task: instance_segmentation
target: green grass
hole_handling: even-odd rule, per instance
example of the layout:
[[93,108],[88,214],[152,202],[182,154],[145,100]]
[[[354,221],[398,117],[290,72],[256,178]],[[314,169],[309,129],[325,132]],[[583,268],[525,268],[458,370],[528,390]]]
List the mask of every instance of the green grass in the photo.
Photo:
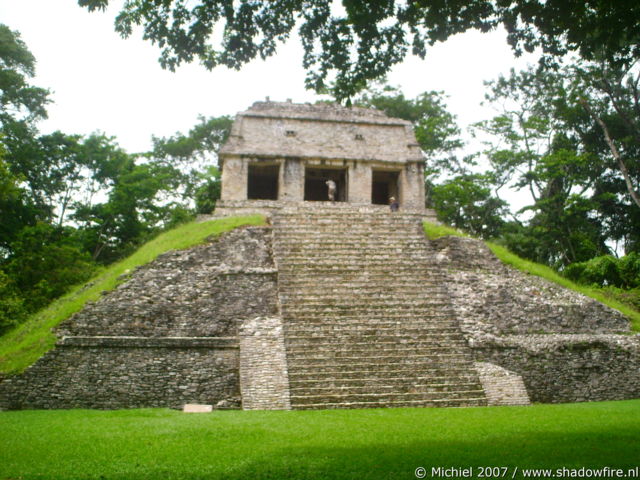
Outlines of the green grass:
[[0,412],[0,478],[23,479],[229,479],[359,479],[413,479],[415,468],[424,467],[430,472],[431,467],[473,467],[477,479],[479,466],[509,467],[509,479],[515,468],[594,468],[607,466],[627,469],[640,465],[640,400],[629,401],[519,407],[494,407],[447,409],[389,409],[267,412],[218,411],[210,414],[185,414],[175,411],[153,409],[105,412],[84,410]]
[[423,224],[424,230],[426,234],[429,239],[436,239],[445,236],[455,236],[468,238],[472,237],[470,235],[462,231],[446,225],[441,224],[437,224],[425,221]]
[[[618,310],[630,319],[631,327],[632,331],[640,331],[640,312],[606,295],[601,291],[597,289],[577,284],[560,275],[555,271],[547,266],[526,260],[514,254],[504,247],[492,242],[485,242],[492,251],[502,262],[526,273],[538,276],[564,287],[585,295],[605,304],[614,309]],[[424,222],[424,230],[429,239],[433,239],[448,235],[470,237],[470,235],[448,226],[438,225],[428,222]]]
[[55,344],[55,338],[50,330],[79,310],[89,301],[96,301],[103,291],[109,291],[116,287],[121,280],[121,276],[153,260],[159,255],[170,250],[185,249],[204,242],[208,238],[233,229],[242,225],[262,225],[265,221],[264,216],[256,216],[226,218],[199,223],[191,222],[161,234],[147,243],[130,256],[108,267],[86,284],[75,287],[71,292],[55,301],[47,307],[33,315],[23,324],[0,338],[0,372],[7,374],[19,373],[38,359]]

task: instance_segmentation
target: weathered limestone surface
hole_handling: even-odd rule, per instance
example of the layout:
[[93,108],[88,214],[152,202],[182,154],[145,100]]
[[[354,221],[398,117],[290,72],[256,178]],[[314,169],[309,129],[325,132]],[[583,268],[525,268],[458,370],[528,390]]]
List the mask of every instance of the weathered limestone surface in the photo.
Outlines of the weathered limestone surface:
[[248,164],[245,158],[234,157],[230,157],[225,160],[221,175],[222,190],[221,195],[222,200],[238,201],[247,199],[247,186]]
[[280,180],[281,189],[280,200],[285,201],[302,201],[304,197],[304,164],[298,159],[287,159],[283,161],[283,166],[280,170],[281,179]]
[[448,272],[445,277],[446,285],[463,330],[479,362],[489,362],[514,372],[522,377],[532,402],[566,402],[636,398],[640,397],[640,335],[629,335],[629,322],[621,313],[582,295],[560,287],[536,276],[528,275],[502,264],[481,241],[457,237],[444,237],[431,242],[438,251],[437,261]]
[[242,399],[242,409],[247,410],[261,409],[274,410],[290,409],[288,373],[282,320],[278,317],[258,317],[244,322],[240,328],[240,380]]
[[353,204],[366,204],[371,202],[371,191],[372,171],[370,165],[359,163],[355,163],[351,165],[350,174],[348,179],[349,183],[348,194],[349,192],[349,202]]
[[464,330],[470,335],[491,334],[496,335],[546,333],[617,333],[630,331],[628,320],[621,313],[594,300],[533,275],[529,275],[503,264],[482,242],[473,239],[447,236],[431,241],[438,252],[436,259],[447,272],[447,287]]
[[[253,200],[251,201],[219,201],[218,203],[222,208],[220,209],[216,208],[215,214],[209,215],[199,215],[198,221],[206,221],[211,219],[254,214],[257,213],[262,214],[269,218],[281,212],[294,212],[302,209],[315,212],[319,215],[323,215],[328,211],[350,210],[360,213],[374,213],[385,214],[389,212],[389,205],[379,205],[337,202],[336,203],[317,201],[300,204],[269,200]],[[433,222],[437,222],[437,216],[434,210],[430,209],[425,209],[420,212],[422,220]],[[401,207],[400,212],[405,212]]]
[[244,228],[228,233],[212,243],[185,250],[169,252],[131,273],[131,278],[106,295],[98,302],[90,305],[61,325],[58,332],[62,335],[100,335],[176,337],[237,336],[238,320],[277,313],[277,288],[276,273],[270,250],[270,230],[263,228]]
[[275,156],[284,157],[339,159],[354,160],[373,160],[394,162],[403,161],[424,161],[409,121],[388,117],[379,111],[355,107],[350,108],[329,104],[299,104],[284,102],[255,102],[249,110],[239,113],[228,141],[221,150],[220,155],[240,155],[266,158]]
[[401,170],[400,181],[400,187],[401,196],[400,201],[406,210],[414,210],[419,211],[424,209],[424,203],[425,193],[423,167],[422,163],[409,163]]
[[442,285],[442,274],[422,230],[421,215],[327,208],[321,216],[304,209],[274,215],[274,255],[279,271],[279,292],[286,343],[291,405],[295,409],[393,407],[411,406],[479,406],[487,403],[473,364],[472,354],[464,338]]
[[0,384],[0,409],[33,409],[90,408],[106,409],[148,407],[163,407],[180,408],[186,403],[200,403],[211,404],[219,408],[239,408],[240,398],[238,375],[238,347],[225,349],[194,348],[189,346],[183,348],[113,347],[77,347],[61,345],[49,352],[23,374],[6,380]]
[[517,335],[501,337],[485,337],[472,342],[472,346],[477,353],[478,357],[519,373],[525,382],[531,400],[535,402],[552,403],[629,399],[640,398],[640,336],[611,335],[599,334],[595,335],[581,334],[555,334],[551,335]]
[[271,231],[267,228],[254,227],[235,230],[205,245],[182,251],[169,252],[131,273],[127,281],[65,322],[56,332],[59,339],[56,347],[22,374],[0,382],[0,408],[120,408],[161,406],[179,408],[186,403],[210,404],[217,408],[240,408],[238,327],[244,319],[277,314],[276,274],[271,254]]
[[[228,215],[228,202],[244,201],[251,204],[258,200],[275,199],[279,202],[300,202],[322,200],[310,185],[311,195],[304,195],[308,168],[326,179],[330,178],[329,170],[340,176],[348,191],[337,199],[352,204],[388,203],[384,198],[395,194],[402,209],[424,212],[424,157],[417,142],[410,121],[389,117],[377,110],[328,104],[313,105],[266,101],[254,103],[248,110],[237,114],[228,139],[219,152],[222,169],[222,200],[216,207],[216,213]],[[278,171],[277,181],[261,183],[268,191],[248,191],[251,168],[267,164]],[[384,170],[397,174],[397,180],[372,183],[372,169]]]
[[[449,237],[427,242],[420,229],[421,214],[392,215],[385,207],[337,205],[319,202],[311,208],[280,208],[274,216],[274,226],[239,229],[200,247],[166,254],[128,275],[120,286],[58,327],[58,345],[23,374],[0,381],[0,408],[119,408],[165,406],[180,408],[185,404],[204,404],[219,408],[330,408],[423,405],[525,404],[527,395],[534,402],[562,402],[640,398],[640,336],[630,334],[627,320],[618,312],[585,297],[503,265],[480,241]],[[271,244],[275,234],[275,258]]]
[[487,362],[476,362],[475,366],[487,398],[488,405],[492,406],[501,405],[530,405],[530,400],[527,391],[521,376],[509,370]]

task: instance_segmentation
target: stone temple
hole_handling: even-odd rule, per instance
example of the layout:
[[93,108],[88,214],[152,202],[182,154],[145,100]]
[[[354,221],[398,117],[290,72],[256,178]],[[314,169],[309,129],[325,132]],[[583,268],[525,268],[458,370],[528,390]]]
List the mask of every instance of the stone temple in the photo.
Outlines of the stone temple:
[[337,187],[335,200],[339,203],[355,205],[389,205],[389,197],[395,197],[404,211],[425,212],[424,158],[416,141],[410,121],[391,118],[376,110],[355,107],[347,108],[331,104],[312,105],[265,101],[254,103],[251,108],[237,115],[229,138],[219,154],[222,171],[222,196],[217,212],[237,213],[248,207],[252,212],[261,207],[275,209],[288,205],[314,201],[328,201],[326,180],[332,180]]
[[[421,222],[430,213],[423,208],[423,162],[408,124],[375,111],[324,105],[297,105],[287,102],[258,102],[237,117],[230,139],[222,149],[223,193],[216,215],[261,212],[268,216],[267,225],[237,229],[205,244],[185,250],[168,252],[128,275],[114,291],[108,292],[56,328],[57,345],[27,370],[0,383],[0,409],[180,407],[186,404],[204,404],[219,409],[290,409],[518,405],[534,402],[567,402],[640,398],[640,335],[631,333],[628,319],[619,312],[582,295],[502,264],[481,241],[456,237],[427,240]],[[336,202],[327,201],[326,181],[336,183]],[[399,198],[400,210],[392,213],[387,204],[391,196]]]

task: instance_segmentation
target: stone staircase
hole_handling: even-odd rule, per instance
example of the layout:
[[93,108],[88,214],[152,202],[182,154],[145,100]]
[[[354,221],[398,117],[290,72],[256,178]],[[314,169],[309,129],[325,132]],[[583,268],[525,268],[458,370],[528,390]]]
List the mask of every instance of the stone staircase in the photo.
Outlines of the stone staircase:
[[279,212],[273,216],[274,238],[274,256],[278,270],[279,294],[284,328],[289,380],[291,408],[298,409],[390,407],[421,406],[486,406],[486,399],[473,364],[472,355],[450,307],[447,292],[443,290],[442,274],[435,265],[432,252],[421,228],[422,215],[417,214],[362,211],[355,209],[326,207],[323,211],[303,209]]

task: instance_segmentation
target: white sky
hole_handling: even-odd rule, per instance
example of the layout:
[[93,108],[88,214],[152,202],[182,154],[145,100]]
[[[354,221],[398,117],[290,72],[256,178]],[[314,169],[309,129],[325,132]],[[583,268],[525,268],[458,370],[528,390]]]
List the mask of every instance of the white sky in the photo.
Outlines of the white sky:
[[[184,132],[196,124],[198,115],[215,116],[235,113],[266,97],[281,101],[290,98],[295,102],[313,102],[319,97],[304,89],[301,46],[293,39],[280,48],[278,55],[264,61],[254,61],[238,72],[221,67],[210,72],[196,63],[180,67],[175,73],[163,70],[158,63],[159,50],[142,39],[140,30],[125,41],[113,30],[113,22],[121,0],[112,0],[113,6],[106,12],[90,12],[78,6],[76,0],[0,0],[0,22],[19,32],[37,61],[35,85],[51,89],[53,102],[48,108],[49,119],[39,124],[42,132],[58,130],[71,134],[87,134],[97,131],[116,137],[119,144],[131,153],[145,151],[151,147],[151,136],[169,136],[179,131]],[[487,34],[471,31],[430,48],[425,61],[411,56],[388,75],[389,84],[400,86],[406,96],[413,97],[424,91],[443,90],[448,96],[448,109],[456,115],[463,132],[470,123],[490,118],[495,113],[488,107],[480,107],[485,92],[483,81],[496,78],[500,73],[507,74],[511,67],[522,68],[536,60],[531,57],[515,59],[502,30]]]
[[[59,129],[67,133],[89,133],[97,130],[116,137],[121,145],[131,152],[149,149],[151,135],[164,136],[187,130],[196,123],[198,114],[213,116],[235,113],[268,96],[275,101],[290,98],[295,102],[313,101],[318,97],[304,89],[301,47],[293,40],[280,49],[278,55],[265,61],[254,61],[238,72],[222,68],[210,72],[197,64],[182,66],[174,73],[162,70],[157,61],[159,50],[141,39],[140,30],[124,41],[112,28],[117,9],[112,7],[106,12],[89,13],[74,0],[0,0],[0,22],[19,32],[37,60],[37,75],[33,84],[51,89],[54,102],[49,108],[49,119],[40,125],[43,132]],[[491,111],[480,107],[484,92],[482,81],[492,79],[514,67],[525,67],[526,59],[514,59],[503,32],[490,33],[468,32],[431,48],[425,61],[411,56],[388,76],[390,84],[399,85],[409,98],[428,90],[443,90],[449,95],[448,104],[462,126],[491,116]]]

